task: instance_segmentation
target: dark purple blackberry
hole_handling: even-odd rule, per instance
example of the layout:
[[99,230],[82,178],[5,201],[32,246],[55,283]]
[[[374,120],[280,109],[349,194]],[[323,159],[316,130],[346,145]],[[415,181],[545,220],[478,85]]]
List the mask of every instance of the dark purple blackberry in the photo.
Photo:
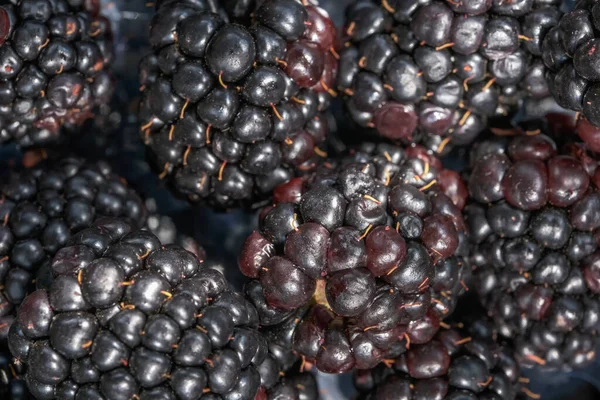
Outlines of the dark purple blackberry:
[[[400,339],[420,343],[431,338],[439,326],[439,321],[454,308],[457,296],[462,290],[467,271],[463,266],[460,244],[464,227],[460,210],[442,190],[455,197],[467,194],[458,176],[444,173],[439,160],[418,147],[405,149],[389,145],[365,144],[335,165],[328,163],[305,179],[296,178],[275,191],[276,204],[261,212],[260,229],[247,238],[239,258],[241,272],[254,279],[246,286],[246,293],[257,308],[263,325],[276,325],[304,306],[311,306],[295,330],[293,348],[307,361],[315,364],[320,371],[335,373],[373,367],[398,346],[406,345]],[[464,205],[464,197],[457,202]]]
[[40,146],[55,142],[62,134],[62,126],[71,127],[79,125],[92,116],[96,106],[107,103],[112,95],[114,83],[108,69],[113,57],[110,24],[107,19],[99,15],[99,1],[59,0],[16,0],[0,7],[0,142],[14,141],[23,146]]
[[468,184],[471,202],[465,209],[465,217],[473,244],[472,263],[476,269],[474,279],[483,304],[494,321],[500,334],[515,341],[517,358],[522,365],[529,366],[537,365],[551,369],[568,369],[585,365],[594,359],[600,320],[600,275],[597,271],[600,263],[597,235],[600,224],[600,172],[594,159],[585,155],[584,147],[572,144],[560,152],[555,143],[538,131],[529,132],[535,136],[522,135],[480,142],[472,153],[472,167]]
[[311,169],[325,153],[319,147],[324,140],[328,129],[323,113],[329,103],[338,63],[331,51],[335,37],[335,28],[325,12],[312,4],[303,4],[295,0],[267,0],[254,13],[253,21],[244,25],[229,22],[211,10],[203,1],[189,2],[181,0],[159,3],[150,31],[150,41],[155,52],[142,60],[140,70],[143,94],[140,109],[140,118],[150,160],[162,178],[167,178],[175,193],[193,202],[203,202],[220,209],[238,206],[249,206],[268,198],[274,187],[289,180],[297,173]]
[[143,227],[147,213],[142,200],[127,184],[123,179],[113,173],[109,165],[103,162],[90,163],[78,158],[66,158],[59,161],[46,161],[12,174],[7,182],[0,186],[0,222],[0,255],[0,342],[4,342],[15,315],[15,307],[20,304],[28,292],[33,291],[37,273],[48,265],[49,260],[74,234],[90,226],[95,219],[104,216],[112,216],[128,219],[135,227]]
[[559,20],[560,14],[555,6],[527,1],[514,4],[510,1],[476,1],[356,0],[347,10],[345,48],[341,51],[336,87],[344,96],[346,107],[353,119],[361,126],[375,128],[378,134],[394,141],[424,143],[429,148],[441,153],[451,148],[446,144],[463,145],[470,144],[486,126],[488,117],[503,115],[514,109],[523,94],[539,98],[550,95],[543,76],[544,70],[540,57],[540,36]]
[[[267,342],[257,330],[258,314],[252,305],[239,294],[229,290],[224,277],[216,270],[203,266],[195,255],[176,245],[163,246],[153,234],[144,230],[136,230],[121,218],[102,218],[72,237],[57,253],[51,263],[53,280],[48,289],[39,289],[28,296],[22,304],[9,338],[10,351],[27,365],[26,381],[29,389],[39,399],[63,399],[88,398],[90,391],[98,398],[122,399],[141,398],[160,392],[165,394],[159,398],[188,399],[212,396],[216,399],[253,399],[261,383],[259,370],[268,352]],[[19,345],[24,339],[29,341],[28,346]]]
[[589,0],[580,0],[574,10],[564,15],[558,24],[552,28],[544,38],[542,49],[542,55],[545,65],[550,69],[546,76],[551,91],[558,104],[565,108],[581,113],[592,124],[600,127],[600,111],[598,104],[600,93],[600,5],[597,1]]
[[490,336],[491,329],[486,320],[478,320],[466,327],[462,324],[456,324],[455,328],[447,325],[437,333],[434,339],[427,343],[413,346],[394,359],[386,360],[386,365],[381,365],[371,370],[357,371],[354,377],[356,387],[361,393],[359,400],[420,400],[443,399],[451,400],[466,399],[472,400],[485,399],[512,400],[519,398],[526,392],[534,398],[540,397],[524,387],[520,376],[520,370],[509,345],[496,342],[494,337]]

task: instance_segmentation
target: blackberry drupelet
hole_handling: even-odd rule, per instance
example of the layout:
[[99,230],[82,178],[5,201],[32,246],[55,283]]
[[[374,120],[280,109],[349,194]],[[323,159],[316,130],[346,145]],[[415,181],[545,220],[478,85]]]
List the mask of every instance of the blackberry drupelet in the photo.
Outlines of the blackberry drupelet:
[[574,10],[564,15],[556,26],[552,28],[544,38],[542,50],[544,63],[550,69],[546,76],[551,91],[558,104],[565,108],[579,112],[592,124],[600,127],[600,4],[593,0],[580,0]]
[[127,184],[123,179],[113,173],[109,165],[102,162],[90,163],[78,158],[66,158],[59,161],[44,161],[35,166],[12,174],[4,185],[0,185],[0,222],[0,255],[0,343],[5,341],[10,326],[15,316],[15,307],[21,303],[27,293],[33,291],[37,272],[47,264],[56,251],[65,245],[72,235],[90,226],[95,219],[104,216],[124,217],[137,227],[142,227],[146,220],[146,210],[142,200]]
[[520,1],[516,3],[507,1],[357,0],[348,8],[345,31],[347,42],[341,53],[336,87],[344,96],[346,107],[354,120],[362,126],[375,128],[380,135],[395,141],[419,141],[440,153],[451,148],[446,144],[463,145],[470,144],[487,125],[487,118],[509,113],[523,96],[544,97],[550,95],[543,76],[544,67],[540,57],[540,36],[559,20],[560,12],[548,2]]
[[143,95],[140,107],[140,119],[150,161],[163,178],[167,178],[175,193],[195,202],[201,202],[220,209],[241,206],[248,207],[268,198],[274,187],[289,180],[297,173],[311,169],[325,152],[320,147],[327,133],[327,122],[323,115],[331,96],[337,65],[332,48],[335,37],[335,28],[325,12],[312,4],[303,4],[295,0],[270,0],[263,2],[254,13],[253,21],[245,25],[228,22],[202,1],[181,1],[160,2],[150,28],[150,41],[155,52],[142,60],[140,70]]
[[14,141],[23,146],[42,146],[57,141],[63,134],[63,126],[74,127],[92,116],[95,107],[108,102],[113,92],[114,84],[109,69],[112,58],[112,40],[109,21],[99,14],[99,1],[59,0],[14,0],[0,6],[0,142]]
[[136,230],[122,219],[109,217],[96,220],[91,227],[81,231],[58,251],[51,264],[53,281],[49,288],[36,290],[25,299],[9,334],[9,345],[14,356],[27,365],[26,383],[33,395],[39,399],[105,398],[110,399],[196,399],[204,396],[214,399],[253,399],[261,383],[259,369],[268,352],[267,342],[257,330],[258,314],[252,305],[239,294],[229,290],[224,277],[216,270],[204,267],[196,256],[176,245],[163,246],[155,236],[146,230]]
[[357,371],[355,375],[355,386],[361,393],[359,400],[454,400],[463,399],[476,400],[480,399],[511,400],[522,398],[519,394],[528,393],[535,398],[539,398],[523,386],[520,377],[520,370],[509,345],[497,343],[489,333],[493,332],[485,320],[479,320],[466,328],[460,324],[453,328],[449,325],[439,331],[435,338],[427,343],[413,346],[404,353],[394,359],[386,360],[386,364],[368,371]]
[[529,366],[537,365],[550,369],[568,369],[585,365],[594,359],[600,323],[600,286],[598,236],[600,224],[600,172],[597,161],[586,155],[583,145],[572,143],[560,152],[553,141],[537,131],[514,137],[492,139],[479,143],[472,153],[472,167],[468,184],[471,202],[465,209],[465,216],[473,246],[472,264],[475,269],[474,280],[483,304],[494,321],[500,334],[515,341],[517,358],[522,365]]
[[306,305],[311,306],[295,330],[293,344],[299,355],[322,371],[332,373],[344,372],[354,368],[370,368],[405,344],[401,339],[418,343],[430,340],[439,326],[439,321],[453,309],[469,271],[463,265],[463,221],[460,211],[466,199],[466,189],[458,174],[443,169],[438,159],[416,146],[405,149],[396,146],[364,144],[361,148],[340,161],[337,166],[327,163],[307,178],[295,178],[274,191],[275,205],[262,210],[259,229],[247,238],[239,258],[241,272],[252,279],[244,290],[259,312],[262,326],[276,325]]

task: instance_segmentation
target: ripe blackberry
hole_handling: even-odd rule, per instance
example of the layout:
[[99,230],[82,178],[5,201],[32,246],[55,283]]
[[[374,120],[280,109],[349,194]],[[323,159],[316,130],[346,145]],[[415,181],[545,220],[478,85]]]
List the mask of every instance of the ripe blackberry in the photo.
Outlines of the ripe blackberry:
[[551,29],[545,37],[543,43],[543,61],[550,70],[547,74],[548,85],[558,104],[565,108],[581,112],[586,119],[594,125],[600,126],[600,110],[598,103],[600,92],[600,4],[593,0],[580,0],[574,10],[564,15],[558,24]]
[[347,9],[346,34],[346,47],[341,51],[336,87],[343,94],[348,111],[361,126],[375,128],[380,135],[396,141],[421,141],[433,150],[443,151],[448,142],[457,145],[469,144],[486,126],[487,117],[504,114],[514,107],[523,90],[535,98],[549,95],[543,76],[544,71],[539,52],[539,32],[545,32],[551,24],[557,22],[560,15],[556,8],[537,4],[532,1],[514,3],[507,1],[474,1],[358,0]]
[[464,228],[460,208],[464,204],[466,189],[457,174],[444,170],[438,160],[419,147],[403,148],[383,144],[377,145],[365,144],[334,167],[330,162],[306,179],[296,178],[274,191],[275,205],[261,212],[260,229],[247,238],[239,258],[241,273],[254,279],[246,286],[246,292],[257,308],[263,325],[276,325],[306,305],[312,305],[295,330],[293,347],[305,360],[314,363],[323,372],[338,373],[355,368],[369,368],[375,365],[404,338],[417,343],[430,339],[439,326],[439,320],[453,309],[467,272],[463,265],[459,246]]
[[32,394],[38,399],[108,398],[113,399],[150,398],[175,399],[209,397],[216,399],[253,399],[261,383],[259,369],[268,351],[266,341],[257,330],[258,314],[252,305],[239,294],[229,291],[224,277],[216,270],[204,267],[195,255],[175,245],[163,246],[157,238],[148,231],[135,229],[120,218],[103,218],[74,236],[57,253],[51,263],[53,281],[49,288],[35,291],[23,301],[9,335],[9,343],[12,353],[27,365],[26,382]]
[[72,235],[90,226],[95,219],[104,216],[127,218],[135,227],[142,227],[146,220],[146,210],[140,197],[128,187],[126,182],[112,172],[110,166],[102,162],[91,163],[75,158],[66,158],[59,161],[46,161],[12,174],[4,185],[0,187],[0,224],[0,343],[4,342],[15,314],[15,308],[33,288],[37,272],[46,265],[55,252],[65,245]]
[[14,141],[23,146],[40,146],[56,141],[61,135],[61,127],[78,125],[91,116],[96,106],[108,102],[112,94],[114,84],[109,69],[112,59],[112,41],[109,20],[99,15],[99,1],[84,2],[73,0],[16,0],[0,6],[0,142]]
[[465,217],[474,247],[472,261],[476,269],[474,279],[483,304],[496,324],[501,335],[514,339],[518,361],[525,366],[539,365],[551,369],[567,369],[584,365],[594,359],[600,321],[600,276],[597,272],[600,258],[597,235],[600,224],[600,192],[598,188],[600,172],[594,159],[586,155],[583,146],[572,144],[560,152],[553,141],[538,131],[534,131],[535,136],[520,135],[512,138],[499,138],[481,142],[472,152],[472,165],[468,186],[472,202],[465,209]]
[[439,331],[434,339],[427,343],[413,346],[395,359],[386,360],[386,365],[381,365],[371,370],[357,371],[355,375],[355,386],[361,393],[359,400],[420,400],[443,399],[451,400],[466,399],[474,400],[481,399],[513,400],[520,397],[521,391],[537,397],[521,384],[520,369],[512,354],[510,346],[498,343],[488,334],[492,331],[485,320],[478,320],[466,329],[461,323],[452,329],[449,325]]
[[230,23],[211,10],[203,1],[189,2],[181,0],[159,3],[156,14],[151,24],[150,41],[155,52],[142,60],[140,70],[143,93],[140,109],[140,118],[150,160],[162,178],[167,178],[176,193],[194,202],[202,202],[218,208],[251,205],[268,197],[275,186],[291,179],[296,172],[310,169],[323,152],[319,147],[327,134],[327,123],[322,113],[328,106],[338,62],[331,51],[335,37],[335,28],[325,12],[313,4],[304,5],[295,0],[270,0],[263,2],[254,14],[254,21],[245,25]]

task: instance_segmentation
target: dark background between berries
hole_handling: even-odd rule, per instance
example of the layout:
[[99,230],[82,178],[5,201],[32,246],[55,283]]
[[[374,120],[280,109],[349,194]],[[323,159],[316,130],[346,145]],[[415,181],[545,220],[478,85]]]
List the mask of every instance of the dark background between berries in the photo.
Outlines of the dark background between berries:
[[[98,118],[103,129],[101,133],[89,123],[82,131],[82,135],[70,145],[75,152],[92,159],[104,158],[110,162],[117,173],[125,177],[142,195],[156,199],[159,210],[173,219],[181,233],[195,237],[211,257],[210,262],[223,270],[229,281],[239,288],[244,281],[237,267],[237,255],[246,237],[254,228],[255,216],[238,210],[230,213],[215,213],[203,208],[190,208],[187,203],[173,197],[144,161],[144,145],[139,141],[138,124],[132,112],[138,100],[137,65],[141,57],[149,51],[146,35],[153,8],[146,7],[143,0],[102,0],[103,10],[112,22],[115,35],[115,73],[119,83],[113,101],[114,111],[107,110]],[[532,381],[528,386],[531,391],[538,393],[546,400],[565,400],[569,399],[588,400],[600,398],[600,360],[593,365],[566,375],[538,375],[527,372]],[[323,400],[345,400],[354,396],[350,374],[339,376],[319,374],[319,382]],[[320,0],[320,5],[327,10],[338,27],[343,24],[345,6],[353,0]],[[20,155],[13,145],[0,149],[0,180],[6,177],[8,167],[18,165]],[[342,116],[342,107],[337,101],[333,106],[338,126],[332,133],[332,147],[340,151],[342,144],[334,138],[342,132],[346,135],[351,135],[350,127]],[[453,153],[446,161],[448,166],[459,169],[465,160]]]

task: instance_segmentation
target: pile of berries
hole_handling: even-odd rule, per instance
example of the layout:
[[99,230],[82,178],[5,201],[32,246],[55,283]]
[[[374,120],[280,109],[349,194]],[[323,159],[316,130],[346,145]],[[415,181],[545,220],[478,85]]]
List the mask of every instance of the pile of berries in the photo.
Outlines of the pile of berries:
[[[0,246],[0,400],[330,400],[331,388],[320,387],[322,374],[352,374],[355,384],[342,390],[356,400],[507,400],[538,399],[531,373],[566,375],[595,363],[600,332],[600,0],[581,0],[571,7],[558,0],[300,0],[158,0],[145,6],[89,0],[6,0],[0,7]],[[138,58],[133,83],[113,60]],[[131,20],[145,21],[147,31],[131,42]],[[535,104],[552,104],[553,113],[547,113]],[[147,42],[147,53],[130,44]]]

